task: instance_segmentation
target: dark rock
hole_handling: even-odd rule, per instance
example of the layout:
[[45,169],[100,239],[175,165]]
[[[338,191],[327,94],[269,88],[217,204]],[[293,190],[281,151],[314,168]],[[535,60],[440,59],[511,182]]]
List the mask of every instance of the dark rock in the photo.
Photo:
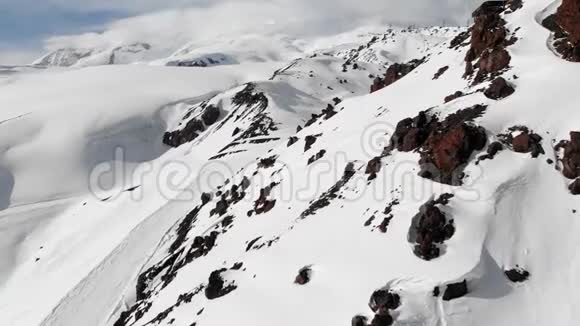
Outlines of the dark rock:
[[202,205],[204,205],[210,202],[212,197],[210,193],[204,193],[206,192],[202,193],[201,198]]
[[420,258],[426,260],[430,260],[440,257],[440,252],[439,246],[447,240],[451,238],[455,232],[455,228],[453,224],[453,220],[447,220],[445,215],[436,205],[437,201],[429,201],[420,208],[420,212],[413,218],[408,234],[408,239],[410,243],[414,245],[414,253]]
[[468,289],[466,280],[461,281],[463,282],[448,284],[445,291],[443,295],[443,300],[448,301],[455,300],[453,299],[459,298],[467,294],[468,293]]
[[575,195],[580,195],[580,178],[577,178],[576,180],[569,185],[569,189],[572,194]]
[[351,326],[367,326],[367,318],[363,316],[357,315],[358,316],[354,316],[351,321]]
[[460,33],[451,40],[450,44],[450,48],[455,48],[460,46],[464,44],[465,41],[469,38],[470,34],[470,32],[469,31],[465,31]]
[[434,297],[438,297],[440,294],[440,289],[437,285],[436,287],[434,287],[433,291],[433,295]]
[[407,75],[421,64],[425,62],[425,58],[420,59],[415,59],[410,61],[406,63],[395,63],[390,66],[387,70],[385,75],[383,78],[377,77],[371,86],[370,92],[372,93],[384,88],[392,84]]
[[561,6],[557,9],[556,16],[556,21],[561,28],[565,30],[571,43],[576,44],[580,43],[580,1],[576,0],[563,0]]
[[375,157],[368,162],[365,170],[365,174],[375,174],[379,172],[381,168],[381,158],[379,157]]
[[205,108],[205,109],[202,115],[202,119],[205,125],[208,126],[213,125],[219,119],[220,115],[220,110],[217,106],[210,105]]
[[166,132],[163,137],[163,143],[169,146],[178,147],[195,139],[199,136],[198,132],[201,132],[205,130],[205,127],[202,121],[195,119],[191,119],[186,125],[183,129],[170,132]]
[[371,322],[370,326],[388,326],[392,325],[394,321],[392,317],[388,314],[376,314]]
[[207,299],[212,300],[219,298],[224,296],[235,290],[237,286],[232,284],[226,285],[224,280],[221,275],[221,274],[227,270],[224,269],[214,271],[210,274],[208,284],[205,289],[205,295]]
[[570,140],[561,141],[556,147],[555,150],[563,149],[562,166],[562,172],[565,177],[570,179],[574,179],[580,176],[580,132],[574,131],[570,133]]
[[377,290],[372,294],[369,302],[369,306],[372,311],[376,313],[385,313],[391,310],[395,309],[400,306],[400,296],[396,293],[392,292],[389,290]]
[[433,78],[433,80],[436,80],[440,78],[449,68],[449,66],[443,66],[445,67],[441,67],[435,74]]
[[456,92],[452,94],[447,96],[444,98],[444,102],[447,103],[452,101],[456,99],[464,96],[465,95],[464,93],[460,91],[456,91]]
[[305,137],[305,143],[304,152],[305,152],[311,149],[312,145],[316,142],[317,138],[317,137],[313,135],[309,135]]
[[326,150],[320,150],[318,153],[309,158],[307,164],[309,165],[319,160],[324,157],[325,153],[326,155]]
[[489,87],[484,91],[484,95],[489,98],[496,100],[501,99],[507,97],[511,95],[515,92],[514,88],[502,77],[498,77],[493,80]]
[[301,269],[296,277],[294,282],[295,284],[304,285],[310,282],[312,273],[312,271],[310,267],[305,267]]
[[297,141],[298,143],[299,138],[294,136],[291,136],[288,140],[287,147],[289,147],[296,143]]
[[269,168],[273,167],[276,162],[277,156],[275,155],[273,156],[261,159],[260,160],[258,163],[258,167],[261,168]]
[[519,267],[515,267],[517,268],[507,270],[504,272],[506,276],[511,282],[518,283],[526,281],[530,277],[530,273],[527,271]]

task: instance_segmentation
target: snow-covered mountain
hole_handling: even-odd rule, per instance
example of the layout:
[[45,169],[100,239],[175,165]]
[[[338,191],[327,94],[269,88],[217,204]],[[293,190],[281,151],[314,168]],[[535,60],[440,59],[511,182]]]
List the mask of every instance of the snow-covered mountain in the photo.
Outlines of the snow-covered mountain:
[[386,26],[312,39],[258,35],[186,44],[165,54],[143,43],[106,49],[68,49],[49,54],[32,67],[0,67],[0,320],[3,325],[211,326],[218,325],[434,325],[575,325],[579,323],[580,245],[575,236],[580,229],[580,124],[577,51],[580,47],[578,0],[488,1],[474,12],[472,27],[405,28]]

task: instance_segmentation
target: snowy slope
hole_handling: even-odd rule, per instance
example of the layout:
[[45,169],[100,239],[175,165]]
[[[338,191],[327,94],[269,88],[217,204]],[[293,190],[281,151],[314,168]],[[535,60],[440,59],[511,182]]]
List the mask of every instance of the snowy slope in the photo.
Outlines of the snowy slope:
[[[478,54],[472,74],[467,60],[478,46],[474,27],[470,37],[460,28],[400,29],[347,33],[307,43],[290,39],[265,45],[258,36],[228,44],[189,45],[173,56],[148,64],[11,74],[0,87],[2,210],[0,214],[0,256],[5,263],[0,268],[0,320],[9,325],[228,325],[415,325],[577,325],[580,276],[578,198],[571,194],[562,152],[556,145],[579,129],[578,64],[562,60],[547,44],[552,34],[538,23],[557,7],[548,0],[525,0],[521,8],[502,9],[497,29],[505,40]],[[87,178],[101,162],[118,162],[123,175],[104,178],[106,188],[93,193],[94,182]],[[206,68],[158,67],[172,61],[197,62],[223,56],[223,64],[197,64]],[[369,94],[373,78],[385,76],[388,86]],[[426,252],[423,247],[439,231],[446,235]],[[423,59],[413,71],[398,66],[414,59]],[[452,164],[453,179],[436,177]],[[487,55],[495,59],[487,65],[476,63]],[[505,78],[506,87],[495,87],[498,76]],[[124,148],[123,157],[113,156],[118,147]],[[510,63],[500,64],[505,49]],[[493,152],[496,141],[504,150]],[[460,90],[460,96],[444,99]]]

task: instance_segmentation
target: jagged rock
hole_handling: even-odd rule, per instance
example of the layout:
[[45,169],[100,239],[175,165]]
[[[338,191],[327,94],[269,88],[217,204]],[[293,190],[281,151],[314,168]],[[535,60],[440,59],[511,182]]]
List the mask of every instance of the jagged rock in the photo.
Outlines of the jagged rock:
[[381,168],[381,158],[379,157],[375,157],[368,162],[365,170],[365,174],[375,174],[379,172]]
[[558,144],[555,149],[558,150],[563,149],[562,166],[562,172],[565,177],[571,179],[575,178],[580,177],[580,132],[576,131],[572,131],[570,134],[570,141],[563,141]]
[[258,167],[266,169],[274,166],[276,162],[277,156],[275,155],[273,156],[261,159],[260,160],[258,163]]
[[514,88],[502,77],[498,77],[493,80],[489,87],[484,91],[484,95],[489,98],[496,100],[501,99],[507,97],[511,95],[515,92]]
[[221,275],[227,269],[221,269],[212,272],[209,277],[208,283],[205,289],[205,295],[207,299],[212,300],[222,297],[226,295],[235,290],[238,287],[232,284],[228,285],[225,285],[225,282]]
[[433,80],[436,80],[440,78],[449,68],[449,66],[443,66],[445,67],[441,67],[435,74],[433,78]]
[[450,48],[455,48],[464,45],[464,42],[469,38],[470,34],[470,32],[469,31],[465,31],[460,33],[450,41]]
[[459,298],[467,294],[468,293],[468,289],[466,279],[461,282],[449,284],[448,284],[445,291],[443,295],[443,300],[448,301],[450,301],[454,299]]
[[288,139],[287,147],[289,147],[296,143],[299,139],[298,137],[292,136]]
[[307,164],[309,165],[319,160],[324,157],[325,153],[326,155],[326,150],[320,150],[318,153],[309,158]]
[[527,271],[519,267],[515,267],[517,268],[507,270],[504,272],[506,276],[511,282],[518,283],[526,281],[530,277],[530,273]]
[[317,138],[317,137],[313,135],[309,135],[305,137],[305,143],[304,152],[305,152],[311,149],[312,145],[316,142]]
[[305,267],[301,269],[296,277],[294,282],[295,284],[304,285],[310,282],[311,278],[312,271],[310,267]]
[[556,13],[545,18],[542,22],[543,26],[554,33],[554,37],[553,48],[566,60],[574,62],[580,62],[580,28],[578,22],[580,19],[580,3],[576,0],[563,0]]
[[466,123],[482,115],[485,110],[486,106],[476,105],[462,110],[448,116],[445,120],[440,122],[437,117],[429,115],[424,112],[420,112],[417,117],[404,119],[398,123],[389,145],[385,152],[395,149],[402,151],[409,151],[421,148],[421,170],[420,175],[441,183],[459,185],[463,176],[462,170],[474,151],[483,149],[487,141],[485,129]]
[[163,143],[169,146],[178,147],[193,140],[199,136],[198,133],[204,131],[205,127],[202,121],[195,119],[191,119],[186,125],[183,129],[170,132],[166,132],[163,137]]
[[566,32],[570,41],[575,45],[580,43],[580,2],[577,0],[562,0],[562,4],[560,6],[557,10],[556,15],[556,21]]
[[413,219],[408,234],[408,239],[410,243],[414,245],[414,251],[417,256],[425,260],[431,260],[440,256],[440,250],[438,245],[442,244],[447,240],[451,238],[455,232],[455,228],[452,220],[447,220],[445,214],[435,205],[439,202],[431,200],[422,206],[419,213]]
[[205,108],[201,118],[206,126],[210,126],[214,124],[219,119],[220,115],[220,110],[217,106],[210,105]]
[[372,311],[376,313],[385,313],[389,310],[395,309],[400,306],[400,298],[399,294],[392,292],[389,290],[381,289],[373,292],[369,301],[369,306]]
[[576,180],[569,185],[569,189],[572,194],[575,195],[580,195],[580,178],[577,178]]
[[507,40],[507,30],[505,27],[505,22],[500,15],[505,9],[505,1],[485,1],[478,9],[473,12],[474,23],[471,29],[471,46],[465,58],[466,66],[465,76],[471,76],[474,71],[473,61],[479,58],[474,67],[479,69],[474,80],[475,84],[482,82],[488,76],[497,74],[509,65],[511,58],[505,47],[513,43],[513,40]]
[[487,149],[487,154],[483,155],[478,158],[478,162],[476,164],[480,161],[496,158],[495,157],[498,153],[504,149],[504,147],[501,143],[496,141],[490,144]]
[[541,154],[545,154],[545,153],[541,144],[542,137],[534,133],[529,132],[527,128],[523,127],[514,127],[509,130],[512,131],[521,131],[517,136],[513,137],[510,134],[508,137],[502,136],[505,139],[511,144],[512,148],[515,152],[522,153],[532,153],[532,157],[537,158]]
[[464,93],[460,91],[456,91],[456,92],[452,94],[445,97],[444,99],[444,103],[447,103],[452,101],[465,95]]
[[412,60],[407,63],[395,63],[390,66],[387,70],[383,78],[377,77],[374,81],[370,91],[372,93],[377,91],[388,86],[402,78],[412,71],[425,61],[425,57],[421,59],[416,59]]

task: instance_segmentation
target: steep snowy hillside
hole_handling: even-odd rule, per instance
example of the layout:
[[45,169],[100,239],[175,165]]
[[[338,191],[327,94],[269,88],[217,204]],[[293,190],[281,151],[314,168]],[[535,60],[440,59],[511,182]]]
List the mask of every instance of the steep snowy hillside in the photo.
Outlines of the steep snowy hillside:
[[[387,28],[353,32],[315,40],[251,36],[233,41],[188,45],[172,55],[144,60],[152,65],[121,65],[33,72],[1,68],[6,77],[0,80],[0,181],[0,260],[0,322],[9,325],[205,326],[224,325],[343,325],[362,326],[409,325],[575,325],[579,323],[580,245],[575,235],[580,231],[580,123],[577,51],[580,47],[578,0],[488,1],[475,11],[471,28]],[[46,62],[72,62],[76,66],[108,63],[72,49],[64,60],[55,55]]]

